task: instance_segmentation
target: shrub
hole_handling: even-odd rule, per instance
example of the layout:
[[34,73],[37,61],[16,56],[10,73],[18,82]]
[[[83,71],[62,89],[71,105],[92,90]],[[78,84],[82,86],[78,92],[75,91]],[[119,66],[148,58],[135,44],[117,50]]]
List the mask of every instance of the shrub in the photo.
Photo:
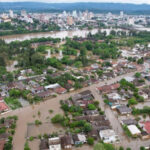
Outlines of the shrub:
[[90,137],[87,139],[87,142],[89,145],[93,145],[94,143],[94,138]]

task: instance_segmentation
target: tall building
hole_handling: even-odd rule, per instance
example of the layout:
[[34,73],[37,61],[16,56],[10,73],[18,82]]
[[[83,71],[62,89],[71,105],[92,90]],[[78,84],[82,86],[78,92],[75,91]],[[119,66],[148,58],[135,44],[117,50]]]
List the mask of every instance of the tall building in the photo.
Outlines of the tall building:
[[22,10],[21,12],[21,16],[27,16],[27,14],[25,10]]
[[134,18],[130,18],[129,16],[128,21],[129,26],[130,25],[134,25]]
[[9,10],[9,14],[10,18],[13,18],[14,16],[14,14],[12,10]]
[[72,13],[72,15],[75,19],[76,18],[78,17],[77,14],[76,10],[75,9]]
[[63,13],[63,17],[67,17],[67,12],[65,10]]
[[69,25],[73,25],[74,21],[73,22],[73,17],[69,16],[67,18],[67,24]]
[[122,11],[120,11],[120,17],[123,18],[124,14],[124,12]]

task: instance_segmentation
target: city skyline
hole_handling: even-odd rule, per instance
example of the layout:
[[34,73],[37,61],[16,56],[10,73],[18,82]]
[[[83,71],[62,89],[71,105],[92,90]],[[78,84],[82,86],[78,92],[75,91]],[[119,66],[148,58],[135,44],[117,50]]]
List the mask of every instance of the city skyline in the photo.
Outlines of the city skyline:
[[121,3],[126,3],[141,4],[150,4],[150,1],[148,0],[141,0],[143,1],[139,0],[131,0],[133,1],[127,0],[126,1],[120,0],[57,0],[57,2],[53,0],[0,0],[0,2],[27,2],[25,1],[30,2],[39,2],[54,3],[67,3],[82,2],[106,2]]

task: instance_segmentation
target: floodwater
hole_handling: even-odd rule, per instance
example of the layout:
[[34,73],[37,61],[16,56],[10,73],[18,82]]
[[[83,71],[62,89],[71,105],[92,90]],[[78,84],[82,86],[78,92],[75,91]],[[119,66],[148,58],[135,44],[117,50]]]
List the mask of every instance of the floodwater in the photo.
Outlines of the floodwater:
[[[91,31],[91,34],[96,34],[98,31],[98,29],[94,29],[90,30],[82,30],[66,31],[56,31],[58,32],[54,31],[50,32],[34,33],[22,34],[10,35],[4,36],[0,36],[0,40],[1,39],[5,40],[6,43],[9,43],[13,41],[20,41],[29,40],[35,38],[40,38],[45,37],[45,38],[49,37],[56,38],[65,39],[63,38],[69,37],[71,38],[75,36],[82,37],[86,37]],[[100,29],[102,33],[103,32],[106,31],[106,34],[109,35],[112,29],[113,30],[118,31],[122,31],[122,29],[115,29],[109,28],[111,29]]]

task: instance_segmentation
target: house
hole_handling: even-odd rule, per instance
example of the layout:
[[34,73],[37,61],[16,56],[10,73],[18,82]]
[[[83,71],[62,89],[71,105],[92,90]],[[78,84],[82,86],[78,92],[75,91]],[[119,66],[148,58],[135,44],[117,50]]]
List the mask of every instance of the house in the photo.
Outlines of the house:
[[95,70],[99,69],[99,65],[97,64],[92,64],[91,67],[94,71]]
[[51,92],[49,91],[45,91],[35,94],[41,98],[46,98],[50,96],[51,96]]
[[141,135],[142,140],[145,140],[150,139],[150,136],[147,132],[143,131],[142,130]]
[[10,135],[7,133],[3,133],[1,134],[0,135],[0,140],[4,140],[7,141]]
[[121,121],[121,124],[124,125],[137,125],[137,121],[133,119],[125,119]]
[[99,131],[99,135],[101,139],[101,141],[102,139],[104,143],[115,143],[119,141],[118,135],[115,134],[114,130],[110,129],[106,129],[108,130],[101,130]]
[[129,82],[133,82],[135,78],[134,77],[130,77],[128,76],[124,78],[125,80]]
[[100,113],[96,110],[85,110],[84,113],[85,115],[92,116],[98,116],[99,114]]
[[121,105],[117,107],[117,111],[122,115],[132,114],[131,113],[132,111],[133,110],[125,105]]
[[128,129],[132,135],[133,136],[137,136],[141,134],[141,132],[137,127],[136,125],[131,125],[127,126]]
[[55,92],[59,94],[63,94],[67,92],[67,90],[66,89],[62,87],[59,87],[55,89]]
[[81,92],[78,94],[74,94],[76,95],[72,96],[72,101],[74,105],[83,107],[84,108],[89,104],[93,102],[92,99],[93,101],[94,97],[90,90],[86,90],[86,91]]
[[64,88],[68,90],[66,91],[74,91],[75,90],[73,86],[71,84],[67,84],[63,87],[66,87]]
[[110,123],[109,120],[102,120],[100,121],[94,121],[91,123],[93,128],[93,129],[97,129],[98,131],[101,130],[111,129]]
[[46,139],[42,139],[40,145],[40,150],[49,150],[49,148],[48,141]]
[[91,137],[95,138],[93,139],[98,139],[98,131],[96,129],[92,129],[89,133],[88,131],[88,136]]
[[5,140],[0,140],[0,150],[4,150]]
[[14,122],[14,119],[5,119],[4,121],[4,125],[6,128],[10,128],[13,123],[14,125],[15,120]]
[[40,93],[44,91],[44,87],[43,86],[39,86],[37,87],[36,87],[32,89],[32,93],[36,94],[34,93]]
[[62,137],[61,138],[61,145],[63,149],[71,149],[72,148],[73,140],[71,136],[70,135],[66,135]]
[[83,144],[87,142],[86,140],[86,136],[83,134],[77,134],[73,135],[73,140],[75,145],[78,145]]
[[61,142],[59,137],[55,137],[53,138],[49,138],[48,140],[49,146],[49,150],[61,150]]
[[4,100],[2,99],[4,98],[0,97],[0,102]]
[[24,90],[25,89],[25,85],[21,82],[17,82],[16,84],[16,88],[20,90]]
[[102,86],[97,88],[100,93],[109,93],[113,90],[115,90],[119,88],[120,86],[120,84],[118,83],[114,83],[116,84],[106,85]]
[[139,122],[139,126],[146,132],[150,135],[150,121],[147,121],[143,122]]
[[121,100],[121,96],[117,93],[109,93],[111,94],[107,94],[108,99],[117,100]]
[[61,86],[57,83],[56,83],[54,84],[53,84],[45,86],[46,91],[47,90],[51,89],[55,89]]
[[8,111],[9,109],[9,107],[4,103],[6,102],[0,102],[0,112]]
[[144,99],[145,100],[149,99],[148,98],[148,94],[145,93],[141,91],[139,93],[140,97],[141,95]]

